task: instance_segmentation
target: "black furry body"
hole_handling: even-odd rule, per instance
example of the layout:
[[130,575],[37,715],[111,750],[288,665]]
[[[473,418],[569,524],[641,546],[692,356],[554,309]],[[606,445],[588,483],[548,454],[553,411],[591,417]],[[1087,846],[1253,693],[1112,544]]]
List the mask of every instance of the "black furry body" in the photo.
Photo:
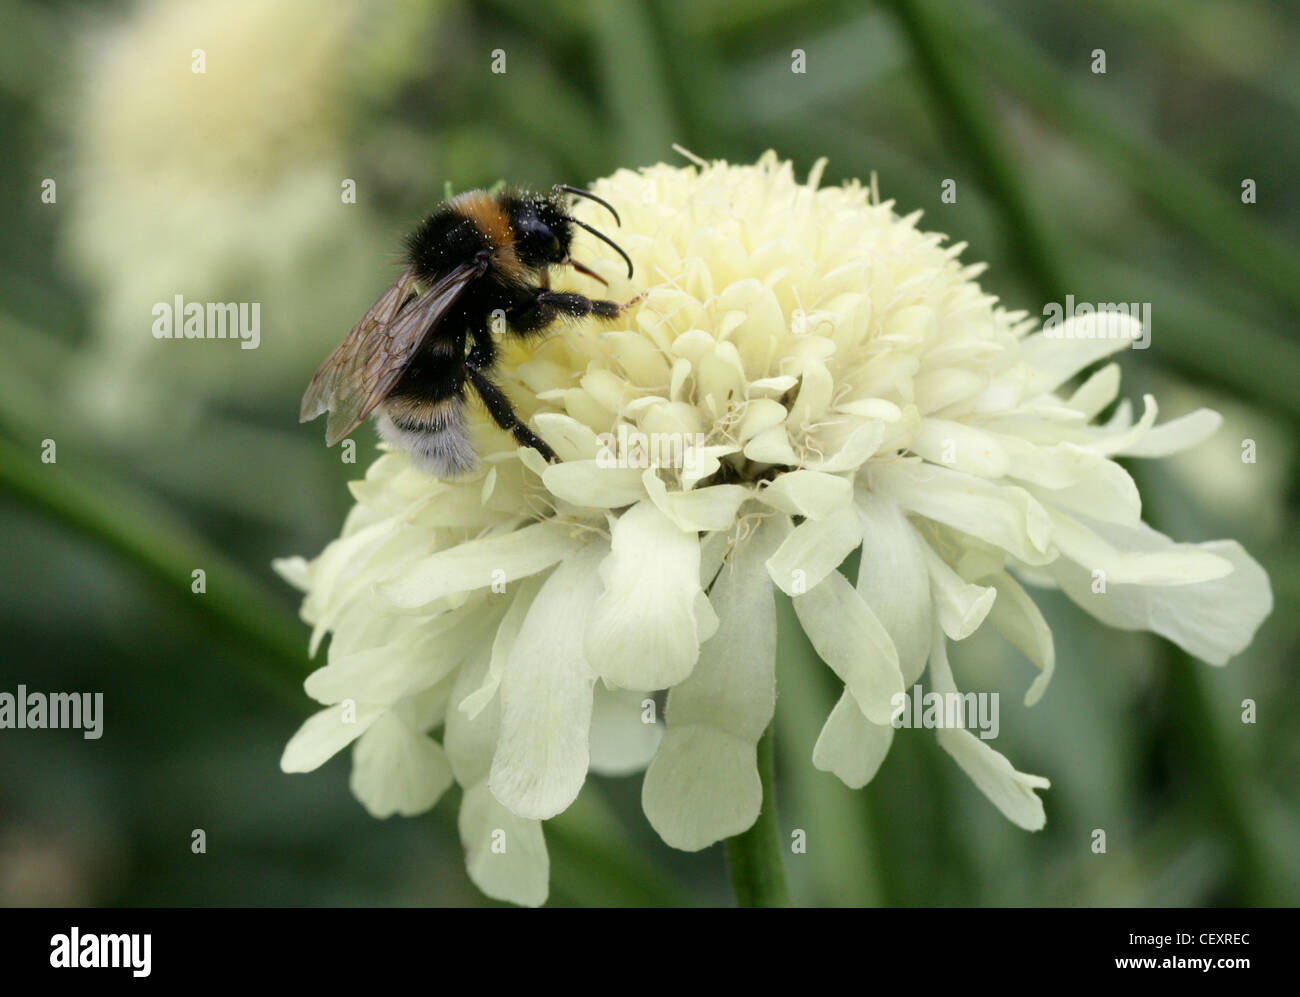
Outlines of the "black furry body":
[[[472,469],[476,460],[466,435],[463,407],[466,386],[472,387],[497,425],[513,434],[520,444],[535,448],[548,461],[556,459],[552,450],[519,420],[507,397],[490,377],[499,352],[494,335],[533,336],[544,332],[557,318],[616,317],[623,307],[614,302],[549,290],[549,267],[571,263],[572,222],[558,196],[510,193],[495,196],[473,190],[452,199],[423,221],[406,240],[406,260],[418,283],[427,289],[467,266],[473,270],[452,304],[415,350],[380,410],[380,434],[407,450],[422,464],[447,475]],[[404,307],[413,307],[414,294]]]

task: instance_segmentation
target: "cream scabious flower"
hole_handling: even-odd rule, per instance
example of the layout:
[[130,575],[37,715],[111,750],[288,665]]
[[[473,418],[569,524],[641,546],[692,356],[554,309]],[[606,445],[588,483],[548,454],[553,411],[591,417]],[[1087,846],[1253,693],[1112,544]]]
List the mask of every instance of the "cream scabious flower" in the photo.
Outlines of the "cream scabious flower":
[[[471,878],[490,896],[537,905],[548,892],[542,823],[571,804],[589,773],[644,772],[644,813],[666,843],[693,851],[748,829],[762,805],[755,746],[775,714],[776,599],[790,596],[803,631],[845,688],[816,742],[812,763],[857,788],[871,780],[891,745],[896,698],[923,675],[934,692],[957,691],[946,648],[990,622],[1038,668],[1025,701],[1041,697],[1056,663],[1051,631],[1024,586],[1054,586],[1106,624],[1156,632],[1215,665],[1242,650],[1272,605],[1266,575],[1235,541],[1181,545],[1142,524],[1138,489],[1114,457],[1158,457],[1197,444],[1219,425],[1206,409],[1159,425],[1151,396],[1136,420],[1125,402],[1106,423],[1096,418],[1118,395],[1119,371],[1112,362],[1070,389],[1071,379],[1137,337],[1125,318],[1073,320],[1055,336],[983,293],[959,252],[856,185],[819,188],[820,163],[804,184],[770,152],[756,164],[620,171],[593,187],[622,214],[619,240],[636,264],[635,284],[613,262],[600,268],[616,298],[644,297],[613,325],[574,325],[530,349],[509,345],[500,373],[513,402],[563,460],[550,466],[480,418],[474,428],[484,467],[469,479],[439,480],[413,469],[402,452],[383,454],[357,484],[344,532],[315,559],[279,561],[281,574],[304,590],[313,651],[332,632],[327,663],[307,679],[306,692],[324,706],[288,743],[283,769],[307,772],[355,740],[352,790],[375,816],[426,810],[454,780],[464,789],[459,821]],[[1029,830],[1043,826],[1042,778],[1022,773],[986,742],[965,729],[940,729],[937,740],[1008,819]],[[636,435],[700,441],[689,462],[667,461],[655,446],[626,452]],[[652,692],[667,689],[662,725],[654,721]],[[860,550],[856,579],[839,567]]]

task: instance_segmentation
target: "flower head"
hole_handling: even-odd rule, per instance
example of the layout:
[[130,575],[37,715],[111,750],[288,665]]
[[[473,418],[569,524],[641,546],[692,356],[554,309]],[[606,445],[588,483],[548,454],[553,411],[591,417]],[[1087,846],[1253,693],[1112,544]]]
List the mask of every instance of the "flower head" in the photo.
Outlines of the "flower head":
[[[646,771],[642,799],[647,818],[670,846],[697,850],[750,827],[762,803],[754,747],[775,713],[776,599],[790,596],[803,631],[845,687],[817,742],[812,762],[857,788],[870,780],[889,750],[901,695],[925,673],[934,692],[957,692],[946,649],[989,621],[1039,669],[1025,700],[1041,697],[1056,664],[1051,632],[1024,586],[1054,585],[1108,625],[1156,632],[1217,665],[1242,649],[1272,605],[1266,576],[1237,543],[1178,544],[1142,524],[1138,490],[1115,456],[1158,457],[1200,442],[1219,422],[1205,409],[1158,426],[1152,397],[1135,420],[1126,402],[1103,424],[1096,417],[1118,396],[1119,368],[1110,363],[1071,389],[1070,379],[1137,338],[1136,322],[1115,315],[1074,319],[1052,332],[983,293],[959,252],[856,184],[819,188],[820,163],[803,184],[770,152],[752,167],[718,163],[618,172],[593,188],[623,216],[618,239],[637,265],[634,285],[614,260],[596,264],[614,296],[644,296],[613,325],[571,327],[532,347],[509,344],[499,374],[519,411],[563,460],[550,466],[481,418],[473,429],[484,467],[470,479],[438,480],[414,469],[401,452],[384,454],[352,488],[356,502],[341,535],[313,561],[280,561],[280,572],[303,589],[313,649],[331,632],[328,662],[307,680],[307,692],[325,706],[287,745],[283,768],[308,771],[355,739],[352,790],[376,816],[429,808],[454,779],[466,790],[459,819],[471,876],[488,895],[531,904],[546,898],[546,856],[540,823],[570,805],[589,773]],[[1006,817],[1028,830],[1043,826],[1042,778],[1025,774],[969,729],[942,728],[938,741]],[[663,723],[655,723],[653,692],[667,689]],[[499,830],[518,845],[498,854],[490,843]],[[856,579],[840,567],[860,551]]]

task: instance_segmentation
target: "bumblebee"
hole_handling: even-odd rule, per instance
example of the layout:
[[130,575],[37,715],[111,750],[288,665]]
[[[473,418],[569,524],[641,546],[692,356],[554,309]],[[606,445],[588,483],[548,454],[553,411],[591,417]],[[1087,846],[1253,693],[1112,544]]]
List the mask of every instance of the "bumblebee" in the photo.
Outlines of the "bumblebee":
[[491,323],[504,317],[504,332],[526,338],[542,334],[558,317],[612,319],[636,301],[621,304],[549,289],[549,268],[566,265],[604,284],[604,280],[569,255],[576,227],[588,231],[618,251],[633,276],[631,258],[608,237],[567,213],[566,195],[587,198],[603,206],[621,224],[612,206],[585,190],[558,184],[549,195],[509,190],[496,194],[474,189],[449,199],[406,238],[405,269],[318,369],[302,400],[300,422],[308,421],[327,411],[326,442],[331,446],[348,435],[373,412],[381,438],[409,453],[415,465],[447,477],[469,472],[478,462],[467,431],[465,400],[467,386],[476,393],[497,425],[551,462],[557,459],[551,448],[520,420],[505,394],[491,376],[498,353]]

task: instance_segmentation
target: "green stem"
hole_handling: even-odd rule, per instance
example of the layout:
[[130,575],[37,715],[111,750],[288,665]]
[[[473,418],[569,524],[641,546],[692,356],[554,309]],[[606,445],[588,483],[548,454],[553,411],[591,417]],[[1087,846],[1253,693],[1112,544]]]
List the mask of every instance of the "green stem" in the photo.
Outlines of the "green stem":
[[[301,627],[278,606],[275,598],[219,552],[188,532],[166,509],[159,508],[137,496],[125,497],[113,482],[78,478],[56,463],[42,464],[37,453],[21,450],[8,441],[0,440],[0,489],[38,511],[119,555],[160,584],[179,601],[212,623],[224,639],[236,640],[254,653],[244,661],[254,677],[286,701],[301,706],[300,682],[307,670],[306,637]],[[191,592],[193,570],[204,569],[206,592]]]
[[726,854],[737,905],[741,907],[789,907],[790,903],[781,857],[782,845],[775,817],[774,780],[774,723],[764,733],[757,746],[757,763],[762,789],[762,805],[757,819],[747,831],[726,840]]

